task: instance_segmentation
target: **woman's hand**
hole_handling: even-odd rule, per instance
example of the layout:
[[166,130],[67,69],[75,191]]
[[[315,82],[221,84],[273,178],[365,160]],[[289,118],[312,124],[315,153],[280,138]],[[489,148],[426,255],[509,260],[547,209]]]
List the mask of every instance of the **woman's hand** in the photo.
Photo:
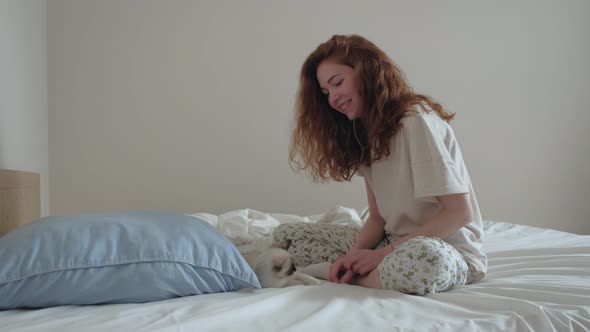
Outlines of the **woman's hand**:
[[329,281],[337,283],[346,283],[350,281],[355,275],[354,271],[345,267],[350,264],[347,261],[347,256],[341,256],[331,265],[328,278]]
[[347,254],[346,258],[343,262],[343,264],[347,270],[353,271],[356,274],[363,276],[369,273],[375,269],[383,259],[390,251],[388,247],[383,248],[375,250],[367,249],[357,249],[353,250]]
[[377,250],[363,249],[353,249],[345,256],[340,257],[331,265],[329,273],[329,281],[339,283],[349,283],[355,276],[363,276],[369,273],[375,269],[383,259],[387,255],[391,252],[391,248],[388,246]]

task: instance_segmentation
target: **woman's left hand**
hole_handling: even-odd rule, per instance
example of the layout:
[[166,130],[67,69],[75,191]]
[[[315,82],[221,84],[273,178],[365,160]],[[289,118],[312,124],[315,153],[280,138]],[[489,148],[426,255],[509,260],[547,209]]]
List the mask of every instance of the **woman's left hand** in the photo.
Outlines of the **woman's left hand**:
[[369,273],[375,269],[387,254],[386,250],[379,249],[375,250],[367,249],[354,249],[346,255],[346,259],[344,264],[347,269],[351,270],[360,275],[365,275]]

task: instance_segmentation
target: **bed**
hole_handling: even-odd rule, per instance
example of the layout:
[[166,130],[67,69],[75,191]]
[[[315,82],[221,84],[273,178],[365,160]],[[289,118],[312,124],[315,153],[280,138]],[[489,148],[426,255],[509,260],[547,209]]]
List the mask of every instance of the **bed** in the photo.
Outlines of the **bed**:
[[[333,331],[390,330],[419,331],[590,331],[590,236],[487,220],[485,224],[485,251],[489,257],[488,277],[478,283],[453,289],[447,292],[420,297],[397,292],[367,289],[356,286],[327,283],[317,286],[298,286],[276,289],[258,289],[248,288],[233,292],[189,296],[148,303],[83,306],[63,306],[34,310],[28,309],[0,311],[0,331],[246,331],[301,331],[310,330]],[[222,214],[195,213],[188,216],[204,220],[233,242],[239,249],[264,239],[276,225],[283,223],[310,222],[362,224],[362,219],[354,209],[339,206],[328,210],[324,214],[308,216],[268,213],[247,209],[227,212]],[[11,208],[13,218],[8,227],[6,219],[2,221],[5,232],[34,219],[38,211],[26,212],[28,204],[37,205],[37,196],[25,195],[22,191],[39,190],[33,181],[11,181],[11,186],[1,186],[3,215]],[[34,197],[25,203],[16,197]],[[0,179],[6,183],[6,173]]]

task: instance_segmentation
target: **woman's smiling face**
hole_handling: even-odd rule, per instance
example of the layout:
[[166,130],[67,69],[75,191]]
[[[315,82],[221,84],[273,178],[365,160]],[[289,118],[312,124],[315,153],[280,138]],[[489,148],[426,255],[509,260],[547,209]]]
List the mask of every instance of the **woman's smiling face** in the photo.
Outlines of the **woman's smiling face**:
[[319,64],[316,75],[322,91],[328,99],[329,105],[335,110],[347,116],[349,120],[357,119],[361,116],[360,102],[360,98],[356,84],[356,79],[354,69],[346,65],[340,64],[333,60],[327,59]]

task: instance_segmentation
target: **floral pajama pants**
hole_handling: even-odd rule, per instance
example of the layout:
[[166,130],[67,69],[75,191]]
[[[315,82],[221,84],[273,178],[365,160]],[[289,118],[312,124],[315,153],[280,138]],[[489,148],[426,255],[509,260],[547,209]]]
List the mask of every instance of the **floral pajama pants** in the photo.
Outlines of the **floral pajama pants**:
[[[471,280],[470,276],[473,269],[466,262],[463,256],[451,245],[438,238],[422,237],[418,236],[403,243],[387,256],[382,261],[378,266],[382,288],[400,291],[405,293],[421,295],[446,291],[454,286],[467,284]],[[360,228],[354,225],[328,224],[295,223],[293,224],[282,224],[276,227],[273,232],[273,240],[281,242],[290,241],[289,251],[294,257],[295,265],[303,267],[317,263],[334,261],[339,257],[345,255],[356,241]],[[382,248],[391,242],[387,235],[374,249]]]

